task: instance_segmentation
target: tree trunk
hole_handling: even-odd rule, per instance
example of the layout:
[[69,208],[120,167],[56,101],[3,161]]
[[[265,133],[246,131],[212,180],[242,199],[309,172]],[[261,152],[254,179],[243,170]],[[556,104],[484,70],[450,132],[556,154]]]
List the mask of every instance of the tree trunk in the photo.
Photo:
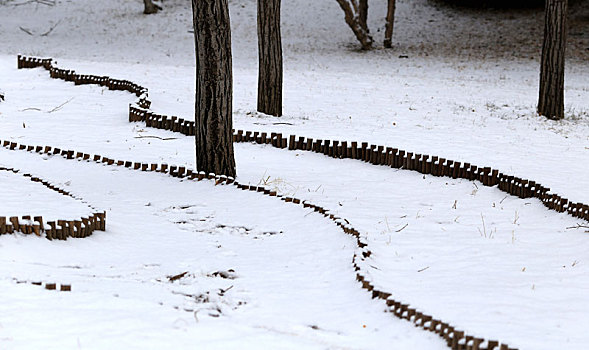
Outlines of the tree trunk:
[[565,54],[567,30],[566,25],[568,0],[546,0],[544,37],[541,62],[540,83],[538,109],[538,114],[542,115],[550,119],[560,119],[564,118],[564,82]]
[[336,0],[344,12],[345,16],[345,21],[350,27],[361,44],[363,50],[367,50],[371,48],[373,40],[366,30],[364,29],[360,23],[359,16],[358,11],[359,13],[358,5],[356,4],[356,0]]
[[159,6],[153,3],[152,0],[144,0],[144,14],[152,14],[156,13],[160,10],[162,10],[163,9]]
[[365,31],[367,33],[369,33],[369,29],[367,24],[368,12],[368,0],[359,0],[359,6],[358,10],[359,18],[359,22],[361,26]]
[[257,26],[258,30],[259,64],[258,89],[258,98],[257,107],[258,111],[269,115],[282,116],[282,97],[283,75],[282,50],[281,42],[280,21],[280,10],[281,0],[258,0]]
[[196,150],[197,170],[219,175],[236,176],[232,134],[232,66],[230,21],[227,0],[192,0],[194,34],[195,38],[196,64],[196,91],[195,106]]
[[396,0],[388,0],[386,23],[385,33],[384,46],[386,48],[392,48],[392,39],[394,26],[394,22],[396,5]]

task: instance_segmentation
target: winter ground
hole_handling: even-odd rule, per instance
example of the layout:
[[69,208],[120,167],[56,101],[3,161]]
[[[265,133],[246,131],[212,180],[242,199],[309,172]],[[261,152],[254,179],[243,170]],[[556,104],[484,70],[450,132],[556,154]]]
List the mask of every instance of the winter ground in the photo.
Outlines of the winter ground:
[[[327,221],[270,199],[204,183],[185,183],[168,177],[1,150],[0,165],[19,168],[51,180],[108,212],[107,231],[58,243],[20,235],[0,236],[0,342],[2,348],[36,348],[51,343],[55,348],[162,347],[400,348],[432,349],[444,346],[439,340],[383,312],[385,307],[358,287],[351,264],[354,244]],[[589,66],[589,10],[583,3],[573,11],[566,85],[567,120],[554,123],[535,116],[542,12],[521,9],[507,17],[500,11],[453,10],[427,1],[399,1],[394,49],[359,53],[335,1],[300,1],[283,3],[283,33],[285,57],[285,116],[279,120],[255,113],[256,79],[255,1],[231,1],[234,56],[234,127],[296,134],[316,138],[367,141],[492,167],[539,182],[573,201],[589,202]],[[538,201],[517,199],[466,181],[425,177],[415,173],[238,143],[235,150],[240,182],[263,183],[332,209],[366,234],[374,254],[371,259],[373,281],[402,300],[481,337],[495,338],[522,349],[583,348],[588,339],[589,283],[586,264],[587,232],[570,228],[580,221],[546,210]],[[165,1],[165,11],[155,16],[142,16],[140,1],[59,2],[53,8],[35,4],[1,6],[0,89],[6,93],[6,101],[0,103],[0,138],[28,144],[46,144],[115,158],[193,166],[193,139],[127,122],[126,110],[132,95],[52,80],[44,70],[16,71],[16,53],[54,57],[67,69],[131,80],[148,87],[155,112],[188,117],[193,113],[193,48],[190,11],[182,1]],[[9,174],[2,174],[0,213],[59,210],[78,217],[76,204],[46,191]],[[71,282],[72,293],[51,292],[18,281]],[[378,41],[383,16],[371,16],[371,27]],[[187,277],[172,283],[166,277],[187,271]],[[371,13],[385,13],[374,3]],[[39,36],[59,22],[51,34]],[[231,269],[230,279],[218,277]]]

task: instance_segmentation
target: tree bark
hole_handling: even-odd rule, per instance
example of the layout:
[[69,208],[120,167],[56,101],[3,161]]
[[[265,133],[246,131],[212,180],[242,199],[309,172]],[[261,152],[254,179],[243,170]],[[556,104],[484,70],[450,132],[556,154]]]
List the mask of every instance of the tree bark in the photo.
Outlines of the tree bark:
[[257,26],[258,34],[259,60],[258,93],[257,107],[258,111],[269,115],[282,116],[283,64],[280,25],[280,10],[281,0],[258,0]]
[[153,3],[152,0],[144,0],[144,14],[152,14],[156,13],[160,10],[162,10],[163,9],[159,6]]
[[195,104],[196,152],[197,170],[219,175],[236,176],[233,144],[232,139],[232,66],[230,21],[227,0],[192,0],[194,34],[195,38],[196,64],[196,93]]
[[384,46],[386,48],[392,48],[392,39],[394,27],[394,22],[396,6],[396,0],[388,0],[386,23],[385,33]]
[[564,93],[565,55],[567,31],[566,30],[568,0],[546,0],[544,38],[542,51],[539,94],[538,113],[550,119],[560,119],[564,118]]
[[344,12],[345,16],[345,21],[350,27],[354,33],[356,37],[361,44],[363,50],[367,50],[371,48],[373,40],[366,30],[364,29],[360,23],[359,16],[359,9],[356,0],[336,0]]
[[369,33],[369,30],[367,22],[368,14],[368,0],[359,0],[358,12],[359,22],[361,26],[365,31],[367,33]]

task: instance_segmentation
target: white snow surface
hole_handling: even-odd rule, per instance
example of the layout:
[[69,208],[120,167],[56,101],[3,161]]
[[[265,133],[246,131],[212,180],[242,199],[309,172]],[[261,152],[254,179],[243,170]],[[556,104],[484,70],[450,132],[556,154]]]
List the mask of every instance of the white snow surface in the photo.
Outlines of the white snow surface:
[[[185,182],[168,177],[0,148],[0,165],[22,169],[64,186],[96,207],[107,209],[107,230],[87,238],[56,242],[18,234],[0,237],[0,348],[162,348],[360,348],[436,349],[445,347],[441,340],[383,312],[384,303],[372,300],[356,281],[351,262],[355,244],[326,219],[274,199],[207,182]],[[335,1],[283,2],[282,34],[285,57],[284,116],[278,119],[256,113],[257,46],[255,34],[255,0],[230,0],[234,62],[234,127],[326,139],[366,141],[494,168],[539,182],[571,200],[589,203],[589,67],[589,11],[585,3],[572,10],[565,93],[568,117],[559,123],[535,116],[542,11],[456,10],[430,1],[399,1],[393,50],[359,51]],[[282,192],[315,202],[346,218],[366,236],[373,255],[364,264],[375,284],[401,300],[475,335],[500,340],[520,349],[583,349],[589,338],[589,277],[585,258],[589,243],[586,230],[570,228],[584,222],[547,210],[536,200],[521,200],[469,181],[438,178],[303,152],[290,152],[256,145],[236,144],[238,181],[254,184],[264,183]],[[136,97],[90,85],[78,86],[49,78],[45,69],[16,70],[16,53],[55,57],[62,68],[131,80],[149,88],[155,112],[190,118],[194,108],[194,57],[189,4],[174,0],[164,2],[165,11],[148,17],[141,14],[142,1],[83,1],[44,6],[33,2],[19,6],[0,0],[0,86],[7,99],[0,104],[0,139],[32,145],[47,145],[120,159],[194,166],[193,138],[127,122],[127,107]],[[16,187],[14,175],[1,177],[3,193],[0,214],[30,215],[33,208],[75,216],[77,202],[56,194],[55,205],[43,205],[51,191],[36,183]],[[385,5],[371,2],[371,30],[380,41]],[[73,292],[57,292],[17,281],[71,283]],[[172,283],[166,277],[187,272],[186,276]],[[229,273],[234,279],[219,278],[218,271]],[[57,23],[51,34],[40,36]]]
[[[45,221],[68,220],[80,220],[81,217],[86,217],[100,210],[95,210],[86,203],[64,195],[52,190],[37,182],[32,182],[30,178],[23,176],[21,172],[15,174],[11,171],[0,171],[0,211],[1,215],[7,217],[28,215],[32,217],[37,216],[42,216]],[[61,184],[62,188],[67,188],[67,184]]]

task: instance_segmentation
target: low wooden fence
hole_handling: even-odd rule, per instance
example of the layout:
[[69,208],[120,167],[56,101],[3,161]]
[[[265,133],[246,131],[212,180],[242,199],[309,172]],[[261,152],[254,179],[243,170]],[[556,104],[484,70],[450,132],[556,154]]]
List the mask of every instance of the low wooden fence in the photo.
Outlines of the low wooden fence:
[[[324,154],[330,157],[356,159],[376,165],[409,170],[441,177],[461,178],[480,182],[486,186],[496,186],[499,190],[521,198],[538,198],[547,208],[589,221],[589,205],[572,202],[552,192],[546,187],[534,181],[506,174],[490,167],[481,167],[469,163],[450,160],[442,157],[420,154],[382,145],[372,145],[366,142],[315,139],[293,135],[284,136],[280,133],[270,133],[254,131],[234,130],[233,137],[234,142],[252,142],[290,150],[301,150]],[[5,140],[3,146],[13,150],[52,154],[71,159],[79,159],[128,168],[137,171],[158,172],[193,181],[209,180],[218,185],[230,185],[242,190],[252,191],[277,198],[284,202],[309,208],[333,222],[345,233],[354,237],[357,248],[352,258],[357,280],[373,297],[385,301],[389,312],[399,318],[407,320],[416,326],[436,334],[443,338],[450,349],[465,350],[513,350],[507,344],[475,336],[395,298],[388,292],[376,285],[367,272],[367,261],[371,255],[366,236],[352,226],[349,221],[334,214],[325,208],[295,197],[284,196],[266,187],[242,184],[230,177],[193,171],[184,167],[164,164],[150,164],[125,160],[117,160],[97,155],[91,155],[71,150],[66,151],[46,146],[17,145]],[[55,67],[52,59],[46,59],[18,56],[18,68],[43,67],[50,71],[51,77],[81,84],[99,84],[113,90],[124,90],[136,95],[139,99],[129,106],[129,122],[145,122],[146,126],[180,133],[188,136],[195,135],[195,125],[193,121],[177,117],[151,113],[147,89],[131,82],[102,76],[83,75]]]
[[[21,216],[0,216],[0,234],[9,234],[19,232],[26,234],[35,234],[40,237],[42,233],[49,239],[60,239],[64,240],[68,237],[77,238],[82,238],[90,236],[96,230],[105,231],[106,227],[106,212],[99,212],[94,208],[88,205],[92,212],[93,211],[91,215],[72,220],[63,220],[45,221],[42,216],[27,215]],[[41,178],[27,173],[22,173],[18,170],[12,168],[0,167],[0,171],[4,171],[23,176],[33,182],[37,182],[49,189],[70,198],[77,200],[81,199]],[[7,141],[3,142],[0,141],[0,144],[7,146],[11,149],[16,149],[15,144]]]

